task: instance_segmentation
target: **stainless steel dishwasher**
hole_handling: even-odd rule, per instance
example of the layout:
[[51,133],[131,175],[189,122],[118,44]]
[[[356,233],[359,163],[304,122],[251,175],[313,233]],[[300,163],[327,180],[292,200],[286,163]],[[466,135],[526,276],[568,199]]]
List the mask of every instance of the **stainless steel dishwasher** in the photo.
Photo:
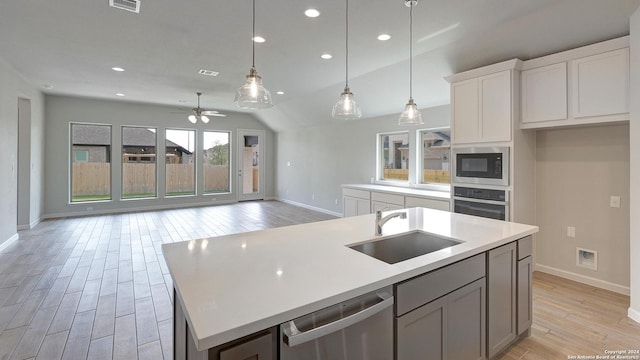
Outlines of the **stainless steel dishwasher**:
[[290,321],[280,325],[280,360],[388,360],[393,358],[393,308],[394,298],[391,286],[346,301]]

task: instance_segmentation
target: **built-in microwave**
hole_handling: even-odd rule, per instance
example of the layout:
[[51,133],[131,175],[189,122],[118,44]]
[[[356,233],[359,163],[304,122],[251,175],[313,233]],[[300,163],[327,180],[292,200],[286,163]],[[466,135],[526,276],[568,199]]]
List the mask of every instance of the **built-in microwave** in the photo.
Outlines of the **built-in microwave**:
[[509,147],[470,147],[468,148],[452,148],[453,183],[466,183],[488,185],[509,186]]

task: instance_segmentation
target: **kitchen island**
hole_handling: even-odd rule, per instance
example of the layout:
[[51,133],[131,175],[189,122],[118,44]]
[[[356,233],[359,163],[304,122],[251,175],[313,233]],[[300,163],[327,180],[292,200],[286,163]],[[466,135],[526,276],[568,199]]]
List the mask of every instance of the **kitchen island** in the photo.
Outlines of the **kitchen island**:
[[207,359],[207,349],[219,347],[234,340],[269,329],[293,319],[376,290],[405,281],[517,241],[537,232],[538,227],[422,208],[412,208],[399,211],[407,213],[406,219],[393,218],[383,226],[383,237],[415,231],[420,231],[461,242],[454,246],[392,264],[383,262],[347,246],[379,239],[374,234],[375,214],[366,215],[191,241],[168,244],[161,246],[174,283],[174,354],[176,359]]

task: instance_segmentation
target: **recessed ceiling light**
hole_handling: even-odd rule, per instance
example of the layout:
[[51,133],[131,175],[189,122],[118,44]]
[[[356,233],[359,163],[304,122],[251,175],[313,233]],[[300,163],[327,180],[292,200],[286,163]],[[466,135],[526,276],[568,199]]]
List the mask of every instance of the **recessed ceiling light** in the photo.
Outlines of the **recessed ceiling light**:
[[202,75],[209,76],[215,76],[219,75],[219,72],[211,70],[201,69],[198,73]]
[[381,34],[376,38],[381,41],[386,41],[390,39],[391,37],[390,35],[386,34]]
[[115,95],[120,97],[124,97],[126,95],[122,93],[116,93]]
[[48,90],[50,90],[54,88],[52,85],[47,84],[46,83],[43,87]]
[[276,94],[280,95],[284,95],[285,93],[282,91],[277,91]]
[[126,70],[120,67],[112,67],[112,71],[113,70],[117,72],[123,72]]
[[321,58],[327,60],[332,58],[332,55],[330,54],[323,54],[322,53]]
[[257,43],[264,43],[266,41],[265,38],[264,38],[260,36],[256,36],[252,39]]
[[320,12],[318,10],[314,9],[308,9],[305,11],[305,15],[308,17],[314,18],[319,16],[320,14]]

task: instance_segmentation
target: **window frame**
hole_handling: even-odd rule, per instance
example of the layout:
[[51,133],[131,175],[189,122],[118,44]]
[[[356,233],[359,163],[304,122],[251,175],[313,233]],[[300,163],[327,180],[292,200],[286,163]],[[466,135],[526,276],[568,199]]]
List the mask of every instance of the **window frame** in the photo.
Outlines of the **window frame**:
[[408,157],[407,162],[408,166],[414,162],[411,161],[412,153],[411,136],[410,131],[406,130],[400,131],[393,131],[377,133],[376,136],[376,172],[375,183],[377,184],[404,187],[408,187],[412,186],[411,168],[408,168],[408,177],[406,181],[405,180],[385,179],[384,176],[384,168],[385,160],[382,152],[384,147],[383,140],[383,136],[396,135],[402,135],[406,134],[408,145]]
[[[143,200],[158,199],[159,171],[158,157],[159,147],[158,148],[159,140],[159,127],[140,125],[121,125],[120,128],[120,182],[121,185],[120,190],[120,201],[138,201]],[[154,182],[155,193],[153,196],[139,197],[125,197],[124,188],[124,164],[122,151],[125,147],[124,142],[124,128],[132,128],[155,129],[155,161],[152,162],[155,164],[154,178],[155,184]]]
[[[201,156],[202,162],[201,166],[202,170],[202,196],[212,196],[230,194],[233,192],[232,171],[233,158],[232,154],[233,154],[232,148],[233,144],[233,132],[228,130],[203,129],[201,132],[202,134],[202,143]],[[221,133],[226,133],[228,136],[228,169],[227,173],[229,186],[228,187],[228,191],[224,192],[207,192],[205,188],[205,184],[206,184],[204,167],[205,163],[204,159],[205,143],[204,137],[206,132]]]
[[[69,153],[67,158],[68,172],[67,170],[68,188],[67,204],[70,205],[104,203],[114,202],[113,191],[114,189],[113,180],[113,124],[98,123],[80,122],[70,121],[67,134],[68,134],[67,144]],[[73,125],[90,126],[104,126],[109,128],[109,151],[105,153],[108,157],[109,161],[109,199],[73,201],[73,164],[75,159],[75,155],[73,135]],[[88,163],[90,159],[90,154],[87,153],[87,161],[83,161],[82,163]]]
[[[164,129],[163,139],[164,141],[162,145],[164,149],[163,154],[164,152],[164,198],[196,197],[198,194],[198,156],[196,155],[198,151],[198,130],[194,128],[166,127],[162,129]],[[168,185],[167,176],[167,150],[166,152],[167,147],[166,142],[172,140],[168,140],[167,135],[168,130],[181,131],[191,131],[194,133],[193,140],[194,141],[193,148],[193,162],[194,166],[193,173],[193,193],[185,194],[169,195],[167,189]]]
[[[432,132],[438,130],[448,130],[451,132],[451,126],[441,126],[439,127],[416,129],[416,149],[413,153],[416,157],[414,162],[417,170],[415,175],[416,179],[416,188],[438,191],[449,192],[451,191],[451,181],[447,184],[443,183],[425,182],[423,180],[424,162],[423,143],[424,145],[423,134],[427,132]],[[449,163],[451,166],[451,141],[449,141]],[[449,170],[451,173],[451,168]]]

